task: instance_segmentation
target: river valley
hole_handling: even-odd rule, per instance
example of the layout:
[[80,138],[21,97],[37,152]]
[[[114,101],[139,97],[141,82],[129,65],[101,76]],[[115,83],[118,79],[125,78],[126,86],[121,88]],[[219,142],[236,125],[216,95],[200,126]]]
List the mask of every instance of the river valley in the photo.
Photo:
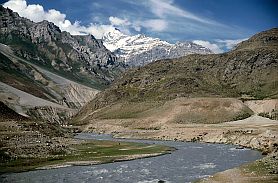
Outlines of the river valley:
[[158,144],[170,146],[178,149],[170,154],[149,158],[140,159],[129,161],[118,162],[91,166],[73,166],[55,169],[43,170],[39,170],[19,173],[5,174],[0,177],[1,182],[47,182],[51,183],[54,182],[58,183],[63,182],[108,182],[122,182],[155,183],[160,181],[180,183],[190,182],[207,177],[217,172],[239,166],[245,163],[253,161],[262,157],[261,153],[257,151],[248,149],[237,149],[236,146],[219,144],[195,143],[168,141],[140,140],[114,139],[109,135],[98,135],[91,133],[81,133],[76,136],[76,138],[86,139],[109,140],[125,141],[140,142],[152,144]]

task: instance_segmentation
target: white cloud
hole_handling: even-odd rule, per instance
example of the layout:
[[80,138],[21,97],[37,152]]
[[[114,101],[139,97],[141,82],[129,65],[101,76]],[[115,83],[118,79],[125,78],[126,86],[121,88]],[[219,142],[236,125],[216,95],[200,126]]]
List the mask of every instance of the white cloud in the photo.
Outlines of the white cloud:
[[47,20],[57,24],[63,23],[61,24],[65,23],[65,21],[66,15],[59,12],[59,11],[52,9],[51,9],[46,13],[45,14],[45,19],[47,19]]
[[82,28],[83,32],[89,33],[95,36],[96,38],[101,39],[105,33],[109,32],[115,29],[114,28],[112,25],[105,25],[91,24],[91,25],[87,27],[83,26]]
[[56,24],[57,26],[61,25],[66,24],[65,27],[68,27],[66,26],[69,22],[65,19],[66,17],[66,15],[56,10],[52,9],[45,11],[43,7],[42,6],[37,4],[27,5],[27,2],[24,0],[11,0],[7,2],[2,5],[11,9],[16,12],[21,16],[29,19],[35,22],[39,22],[43,20],[47,20],[52,22]]
[[44,12],[44,10],[42,6],[38,5],[29,5],[28,7],[26,1],[22,0],[10,0],[4,4],[4,7],[7,7],[13,10],[14,11],[19,13],[19,15],[33,20],[33,21],[37,22],[41,21],[42,17],[43,19],[47,13],[48,12]]
[[216,42],[221,43],[228,49],[232,49],[233,48],[239,43],[248,39],[249,38],[243,38],[245,39],[241,39],[229,40],[231,39],[225,40],[216,40]]
[[215,53],[221,53],[225,51],[228,51],[232,49],[239,43],[248,39],[249,38],[245,38],[243,39],[237,39],[233,40],[229,39],[225,40],[217,39],[212,42],[207,41],[203,40],[194,40],[193,43],[201,45],[210,49]]
[[203,23],[211,24],[215,24],[217,23],[197,16],[190,12],[180,8],[180,7],[174,5],[174,0],[163,0],[159,1],[155,0],[148,0],[148,3],[146,3],[147,7],[149,7],[152,13],[161,18],[165,18],[168,16],[172,16],[185,18]]
[[27,5],[26,1],[16,0],[11,0],[9,1],[3,4],[5,5],[2,6],[7,7],[11,8],[10,9],[12,8],[12,10],[18,12],[22,12],[22,10],[26,9]]
[[110,16],[109,18],[109,22],[110,21],[112,25],[119,26],[125,26],[130,25],[130,23],[127,19],[123,19],[116,17],[114,17]]
[[139,21],[137,21],[133,23],[132,26],[132,27],[135,31],[140,32],[141,30],[141,24],[140,26],[141,22]]
[[220,48],[217,44],[209,42],[210,41],[198,40],[194,40],[193,43],[203,46],[208,48],[215,53],[220,53],[224,52],[224,50]]
[[159,32],[163,31],[167,29],[168,25],[167,21],[166,21],[162,19],[149,19],[151,20],[147,20],[141,23],[141,26],[146,27],[144,28],[151,29],[152,31],[156,31]]
[[[27,2],[24,0],[11,0],[3,4],[4,7],[7,7],[16,12],[21,16],[29,19],[35,22],[39,22],[45,20],[51,21],[52,22],[63,30],[68,31],[74,28],[72,27],[78,25],[78,23],[74,24],[73,24],[68,20],[65,19],[67,15],[60,13],[62,12],[52,9],[45,11],[44,9],[41,5],[35,4],[27,5]],[[76,32],[77,30],[73,31]]]
[[[51,9],[47,11],[44,10],[43,6],[36,4],[27,5],[27,4],[26,0],[9,0],[8,2],[4,3],[4,7],[8,8],[16,12],[21,16],[29,19],[35,22],[39,22],[45,20],[52,22],[59,27],[62,31],[66,31],[71,33],[73,35],[78,35],[87,34],[89,33],[93,35],[97,38],[101,38],[105,32],[110,31],[113,27],[113,25],[105,25],[91,24],[88,26],[82,26],[81,27],[80,22],[77,21],[73,23],[70,21],[66,19],[66,15],[54,9]],[[115,23],[117,19],[116,20],[114,16],[114,23]]]
[[[131,22],[131,27],[137,31],[141,31],[142,27],[150,29],[151,33],[156,32],[161,32],[182,33],[180,32],[192,33],[193,31],[206,32],[211,30],[211,25],[213,28],[218,27],[227,28],[226,26],[213,20],[199,16],[191,12],[186,10],[182,7],[180,7],[176,4],[174,0],[141,0],[139,1],[121,0],[132,5],[138,7],[138,9],[143,8],[142,12],[147,16],[144,17],[151,17],[153,18],[147,19],[143,17],[143,19],[137,18],[135,14],[130,13],[129,21]],[[137,21],[137,24],[133,23]]]

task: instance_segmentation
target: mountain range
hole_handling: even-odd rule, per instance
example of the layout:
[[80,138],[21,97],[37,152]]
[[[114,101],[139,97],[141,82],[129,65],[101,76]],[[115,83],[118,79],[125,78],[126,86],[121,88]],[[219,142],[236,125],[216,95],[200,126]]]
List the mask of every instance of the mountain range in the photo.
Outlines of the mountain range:
[[157,38],[148,37],[141,34],[130,36],[123,33],[118,29],[116,27],[115,29],[106,33],[102,38],[104,46],[116,55],[121,58],[123,58],[124,62],[130,66],[142,66],[157,60],[165,59],[169,59],[176,58],[191,54],[211,54],[212,51],[202,46],[193,43],[188,41],[186,42],[177,42],[176,44],[172,44],[161,40]]
[[[189,42],[183,43],[178,43],[174,45],[161,40],[141,35],[131,36],[125,35],[116,29],[106,34],[102,40],[98,40],[92,35],[72,35],[67,32],[61,31],[57,26],[50,22],[44,21],[36,23],[20,16],[11,10],[0,6],[0,67],[1,71],[0,76],[0,93],[2,101],[17,112],[23,115],[32,116],[36,118],[43,118],[53,121],[60,121],[65,119],[76,113],[78,109],[93,99],[98,92],[106,88],[126,70],[130,66],[141,66],[158,59],[177,57],[191,53],[212,53],[207,49]],[[31,100],[34,102],[26,102]]]

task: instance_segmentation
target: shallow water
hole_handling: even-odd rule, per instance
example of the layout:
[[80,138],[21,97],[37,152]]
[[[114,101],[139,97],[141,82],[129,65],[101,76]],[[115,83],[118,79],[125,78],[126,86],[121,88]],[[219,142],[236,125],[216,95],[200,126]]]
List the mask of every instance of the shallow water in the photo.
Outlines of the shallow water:
[[[147,183],[158,182],[159,180],[163,180],[167,182],[180,183],[190,182],[197,179],[206,177],[215,173],[221,171],[235,167],[245,163],[253,161],[262,157],[258,151],[247,149],[236,149],[235,146],[219,144],[206,144],[182,142],[166,141],[140,140],[125,140],[122,141],[131,141],[165,145],[177,148],[178,149],[171,154],[149,158],[98,165],[88,166],[77,166],[46,170],[41,170],[19,173],[1,175],[0,182],[11,182],[15,183],[20,182],[33,183],[31,182],[59,183],[63,182],[70,183],[81,183],[85,182],[100,183],[109,183],[113,182],[126,183]],[[87,133],[81,133],[75,138],[106,140],[119,140],[117,139],[113,139],[108,135],[99,135]]]

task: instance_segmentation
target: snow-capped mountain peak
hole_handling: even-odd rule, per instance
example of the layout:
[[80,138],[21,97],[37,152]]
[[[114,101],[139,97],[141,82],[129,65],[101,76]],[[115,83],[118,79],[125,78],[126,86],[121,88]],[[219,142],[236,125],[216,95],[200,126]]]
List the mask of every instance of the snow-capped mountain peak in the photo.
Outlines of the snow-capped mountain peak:
[[139,66],[144,65],[153,61],[162,59],[171,58],[175,58],[195,53],[204,54],[208,54],[213,53],[209,49],[193,43],[191,42],[177,42],[176,44],[172,44],[157,38],[148,37],[141,34],[130,36],[123,33],[120,30],[115,28],[115,29],[111,31],[106,33],[103,37],[103,42],[107,49],[115,53],[118,57],[122,57],[126,63],[132,66]]

